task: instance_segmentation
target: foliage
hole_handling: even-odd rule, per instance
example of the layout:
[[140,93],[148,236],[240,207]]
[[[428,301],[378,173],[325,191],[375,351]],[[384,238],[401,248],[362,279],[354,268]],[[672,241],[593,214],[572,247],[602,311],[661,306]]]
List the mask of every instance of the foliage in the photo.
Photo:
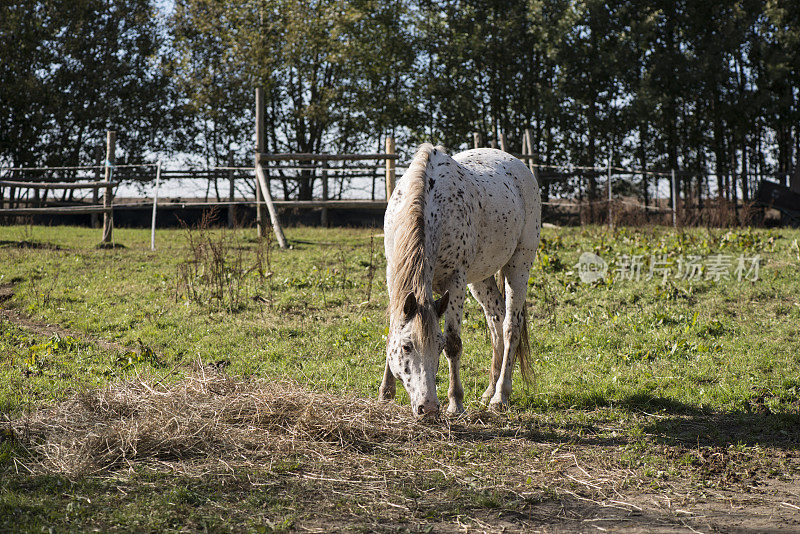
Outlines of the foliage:
[[[416,142],[429,139],[458,149],[469,145],[471,132],[482,132],[485,145],[506,133],[511,151],[520,151],[524,128],[532,129],[534,150],[542,163],[604,164],[609,158],[622,165],[658,170],[679,169],[678,185],[685,198],[753,196],[755,184],[750,174],[775,174],[783,181],[796,165],[800,108],[800,9],[797,2],[734,0],[710,3],[621,0],[602,2],[595,0],[451,0],[435,3],[419,0],[316,0],[308,3],[294,0],[182,0],[164,4],[150,0],[78,1],[5,2],[0,9],[0,121],[0,163],[18,165],[94,164],[105,128],[118,129],[123,156],[135,162],[156,153],[177,154],[204,166],[251,162],[254,87],[265,88],[266,151],[341,152],[381,150],[384,136],[398,136],[399,146],[410,152]],[[276,174],[285,197],[310,198],[319,176],[306,170],[296,175]],[[591,198],[597,195],[594,175],[582,179]],[[648,200],[648,179],[637,179],[637,191]],[[552,184],[570,194],[583,184]]]
[[[373,140],[400,126],[413,108],[406,92],[404,77],[414,59],[414,49],[402,24],[407,6],[399,0],[386,2],[322,0],[311,2],[280,0],[253,2],[182,0],[177,2],[169,24],[179,56],[175,78],[185,90],[187,111],[194,122],[186,134],[194,151],[205,155],[206,163],[219,164],[225,161],[229,148],[249,157],[251,145],[242,141],[252,129],[253,87],[263,87],[265,96],[264,112],[267,135],[265,149],[269,152],[350,152],[367,144],[371,149]],[[316,177],[308,171],[292,179],[279,175],[285,195],[310,200]]]
[[40,0],[4,2],[0,8],[0,104],[0,164],[12,166],[55,166],[96,164],[106,129],[117,130],[120,149],[117,156],[133,163],[145,159],[153,152],[167,150],[164,133],[177,125],[172,122],[179,117],[171,97],[171,84],[160,58],[165,52],[164,33],[155,7],[150,0],[116,0],[112,2],[96,0]]

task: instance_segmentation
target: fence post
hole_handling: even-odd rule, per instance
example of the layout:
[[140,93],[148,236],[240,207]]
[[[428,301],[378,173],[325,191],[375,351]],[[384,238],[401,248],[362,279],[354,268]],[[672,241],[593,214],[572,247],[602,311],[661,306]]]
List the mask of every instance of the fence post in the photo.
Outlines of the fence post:
[[[328,165],[327,161],[321,161],[322,195],[324,201],[329,200],[328,179],[328,174],[327,169]],[[320,214],[320,223],[323,228],[328,228],[328,211],[327,207],[323,207]]]
[[[371,168],[371,193],[370,197],[372,201],[376,200],[376,184],[379,174],[379,166],[377,165]],[[379,153],[381,150],[381,141],[380,137],[377,138],[378,143],[376,152]]]
[[258,237],[263,238],[266,234],[263,199],[269,195],[268,191],[264,194],[261,187],[267,187],[266,180],[261,181],[258,175],[258,171],[260,164],[260,154],[264,152],[265,144],[265,133],[263,111],[263,88],[256,88],[256,92],[255,96],[256,102],[256,163],[256,213],[257,233]]
[[284,249],[289,248],[282,229],[280,225],[276,209],[273,203],[266,181],[266,176],[259,159],[260,153],[256,157],[256,177],[262,188],[264,200],[266,204],[275,235],[280,247]]
[[[99,144],[96,148],[96,165],[103,165],[103,148]],[[92,192],[92,204],[96,207],[99,203],[99,189],[93,187]],[[91,213],[91,228],[99,228],[99,218],[97,213]],[[98,166],[95,170],[95,181],[99,182],[101,178],[101,170]]]
[[229,150],[228,160],[229,196],[229,203],[227,213],[227,220],[228,228],[230,229],[234,228],[235,222],[235,207],[233,203],[235,196],[233,163],[234,161],[233,152]]
[[152,215],[151,228],[151,250],[155,252],[155,238],[156,218],[158,197],[160,185],[160,179],[162,163],[160,158],[157,163],[156,172],[156,182],[154,194]]
[[101,245],[105,245],[110,244],[112,240],[113,222],[113,189],[111,182],[113,175],[113,168],[115,160],[116,136],[116,131],[107,131],[105,169],[105,180],[108,184],[106,187],[103,200],[103,207],[110,211],[104,211],[103,218],[103,231]]
[[[527,129],[523,132],[521,151],[522,156],[527,156],[528,154],[528,145]],[[524,159],[522,160],[526,162],[527,165],[527,159],[523,158]]]
[[534,153],[532,139],[532,133],[530,129],[526,128],[524,132],[524,136],[525,142],[523,143],[527,145],[527,155],[530,156],[527,160],[527,163],[531,172],[535,174],[534,157]]
[[[395,160],[391,158],[387,158],[385,161],[385,176],[386,198],[387,202],[390,198],[395,187]],[[386,141],[386,154],[393,155],[396,153],[395,140],[393,136],[387,136]]]
[[613,226],[612,217],[612,169],[611,164],[612,160],[612,156],[609,156],[607,163],[607,190],[608,212],[608,226],[611,227]]
[[476,148],[481,148],[482,142],[481,138],[481,134],[478,132],[474,132],[473,135],[473,148],[478,149]]
[[673,227],[677,227],[677,200],[676,177],[676,173],[675,169],[671,169],[671,178],[672,200],[672,219]]

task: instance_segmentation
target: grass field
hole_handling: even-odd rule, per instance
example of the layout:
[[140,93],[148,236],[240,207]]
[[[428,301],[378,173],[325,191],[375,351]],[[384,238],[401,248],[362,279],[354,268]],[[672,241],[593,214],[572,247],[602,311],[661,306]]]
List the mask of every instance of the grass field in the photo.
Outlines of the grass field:
[[[233,377],[239,391],[288,378],[286,394],[322,399],[341,410],[357,407],[373,417],[382,409],[373,405],[383,369],[386,330],[383,243],[379,230],[288,228],[292,251],[255,240],[253,230],[161,230],[157,235],[158,251],[150,252],[148,231],[115,229],[116,249],[96,249],[99,231],[85,228],[0,226],[0,372],[0,425],[9,427],[0,446],[0,530],[41,531],[127,530],[254,531],[292,530],[417,531],[573,531],[776,530],[795,531],[800,525],[800,335],[800,232],[794,230],[623,228],[548,228],[529,285],[530,334],[537,380],[527,387],[518,379],[508,414],[485,414],[477,402],[487,384],[490,346],[483,315],[474,299],[467,302],[463,326],[463,376],[469,418],[421,427],[419,440],[392,428],[362,431],[357,441],[340,426],[337,440],[316,427],[301,427],[303,446],[261,450],[237,464],[221,450],[193,449],[190,469],[178,450],[166,463],[159,454],[132,453],[128,461],[85,472],[64,469],[47,457],[46,434],[25,431],[27,421],[41,421],[43,411],[93,388],[141,383],[166,396],[207,371]],[[575,266],[582,252],[594,252],[610,264],[606,279],[582,284]],[[407,399],[401,389],[397,407],[385,408],[404,426]],[[705,267],[691,279],[681,279],[690,260]],[[441,366],[438,396],[446,400],[447,370]],[[268,431],[298,435],[298,421]],[[747,269],[758,255],[760,272],[737,271],[740,257]],[[643,261],[638,281],[630,258]],[[716,281],[714,262],[725,267]],[[646,276],[655,260],[656,278]]]

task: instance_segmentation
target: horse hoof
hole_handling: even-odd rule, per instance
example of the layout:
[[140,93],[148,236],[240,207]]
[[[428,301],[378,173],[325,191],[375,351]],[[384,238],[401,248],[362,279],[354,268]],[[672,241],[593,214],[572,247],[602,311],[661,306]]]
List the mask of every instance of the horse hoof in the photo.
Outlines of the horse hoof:
[[489,410],[496,412],[505,412],[508,408],[508,402],[506,401],[492,399],[492,400],[489,404]]
[[494,396],[495,392],[495,386],[490,385],[484,392],[481,398],[481,404],[485,407],[489,405],[491,400]]
[[447,409],[447,416],[457,416],[464,415],[466,412],[462,404],[458,403],[456,404],[450,403]]

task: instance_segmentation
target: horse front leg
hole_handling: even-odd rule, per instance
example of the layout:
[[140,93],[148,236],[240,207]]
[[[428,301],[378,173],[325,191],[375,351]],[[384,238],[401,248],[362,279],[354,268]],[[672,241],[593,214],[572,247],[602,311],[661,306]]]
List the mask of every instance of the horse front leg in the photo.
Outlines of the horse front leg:
[[380,401],[388,401],[394,399],[396,394],[396,380],[390,369],[389,365],[388,358],[385,367],[383,379],[379,389],[379,393],[378,397]]
[[448,398],[449,402],[447,412],[452,415],[465,412],[463,403],[464,391],[460,376],[460,361],[462,353],[462,343],[460,333],[466,287],[465,281],[461,278],[450,285],[449,290],[450,296],[447,308],[445,312],[445,326],[444,330],[445,340],[444,352],[448,362],[449,374]]
[[448,327],[445,344],[445,354],[448,362],[449,370],[449,377],[448,398],[449,402],[447,412],[450,414],[459,414],[465,411],[463,403],[464,393],[463,387],[460,376],[460,362],[462,351],[462,344],[460,336],[460,324],[456,324],[452,328]]

